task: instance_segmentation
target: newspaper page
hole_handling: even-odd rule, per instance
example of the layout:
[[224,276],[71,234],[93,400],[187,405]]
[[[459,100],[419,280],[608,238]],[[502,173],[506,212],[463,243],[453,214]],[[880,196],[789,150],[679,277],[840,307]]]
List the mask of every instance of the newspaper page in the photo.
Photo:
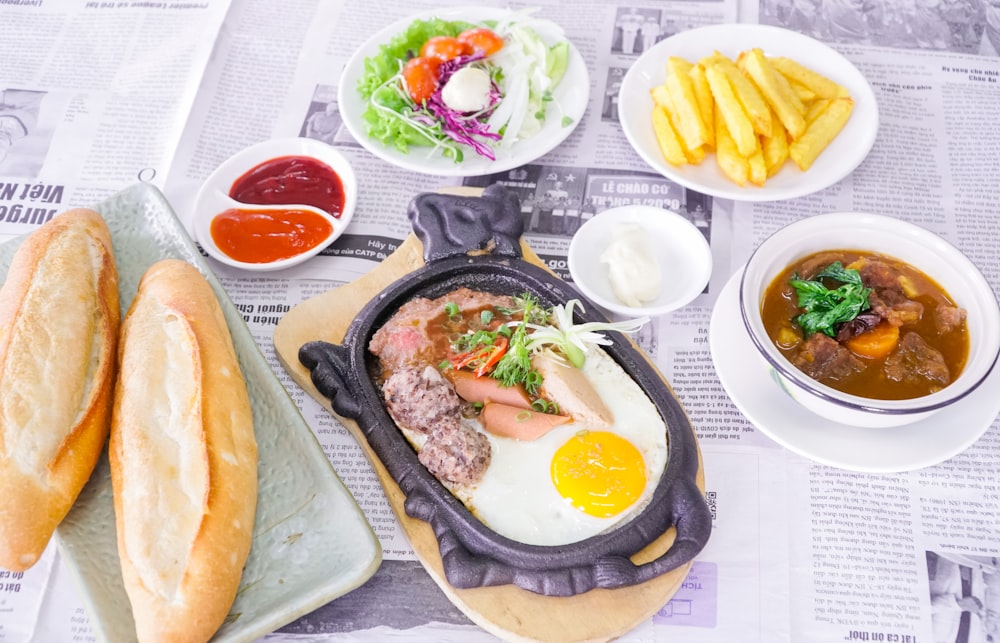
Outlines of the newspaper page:
[[[671,382],[692,420],[704,454],[708,497],[715,517],[712,538],[674,599],[621,640],[748,641],[995,641],[1000,611],[1000,493],[1000,428],[992,417],[986,435],[960,455],[940,465],[894,475],[862,474],[820,465],[780,447],[751,424],[732,403],[715,370],[707,332],[722,288],[766,235],[801,217],[828,211],[878,211],[925,225],[954,242],[978,264],[993,284],[1000,283],[999,234],[987,219],[1000,191],[1000,133],[997,129],[1000,11],[992,2],[853,3],[847,0],[671,3],[530,3],[562,26],[588,63],[592,100],[581,124],[561,147],[526,166],[493,176],[462,180],[418,175],[391,167],[364,151],[339,122],[336,100],[338,78],[345,62],[366,37],[403,16],[447,3],[293,2],[279,11],[262,0],[235,3],[226,17],[165,182],[166,194],[183,220],[191,221],[194,197],[204,178],[231,153],[266,138],[302,135],[328,141],[350,157],[364,190],[349,232],[308,264],[278,274],[251,278],[213,263],[268,358],[375,530],[385,552],[383,565],[367,584],[269,635],[268,640],[383,640],[389,637],[460,641],[493,640],[450,604],[415,559],[361,450],[342,425],[293,383],[275,359],[271,335],[282,314],[297,303],[363,275],[396,248],[409,232],[404,209],[414,194],[449,185],[503,183],[518,193],[527,215],[527,240],[552,270],[568,280],[565,258],[570,238],[582,222],[617,204],[646,203],[686,213],[709,239],[715,263],[712,281],[696,302],[645,327],[637,339]],[[833,45],[864,72],[879,99],[881,126],[875,148],[852,176],[820,193],[786,202],[751,204],[717,200],[679,186],[651,171],[630,149],[617,123],[617,81],[650,43],[697,26],[738,21],[783,25]],[[0,632],[34,632],[35,640],[88,640],[86,618],[61,570],[57,552],[49,551],[43,581],[0,597]],[[658,26],[641,36],[636,17]]]
[[[215,39],[228,10],[228,1],[196,2],[183,1],[8,0],[0,3],[0,241],[31,232],[66,208],[90,205],[138,181],[147,181],[162,186]],[[79,602],[65,574],[60,572],[55,544],[50,545],[41,561],[25,573],[0,570],[0,641],[71,640],[90,631],[83,608],[63,613],[62,608]],[[69,587],[56,607],[64,635],[48,638],[35,630],[37,623],[49,623],[45,603],[56,586]]]
[[28,233],[64,209],[91,205],[140,180],[162,187],[214,42],[228,9],[228,0],[197,2],[185,0],[12,0],[0,4],[0,235],[4,237]]

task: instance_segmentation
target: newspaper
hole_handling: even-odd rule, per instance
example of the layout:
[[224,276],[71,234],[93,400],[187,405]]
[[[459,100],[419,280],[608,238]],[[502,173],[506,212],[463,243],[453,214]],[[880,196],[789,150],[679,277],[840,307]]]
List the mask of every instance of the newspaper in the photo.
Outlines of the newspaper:
[[[213,264],[267,356],[377,533],[385,561],[367,584],[272,633],[267,640],[494,640],[453,606],[417,562],[362,452],[343,426],[293,383],[275,359],[271,335],[285,309],[367,273],[410,233],[404,210],[414,194],[451,185],[507,184],[531,212],[526,239],[551,269],[567,280],[566,253],[572,233],[583,221],[614,205],[648,203],[684,213],[702,229],[712,248],[715,270],[706,291],[690,305],[647,326],[638,337],[684,403],[701,444],[714,523],[712,537],[674,598],[621,641],[996,641],[1000,624],[1000,426],[994,416],[976,419],[989,427],[981,439],[947,462],[905,473],[867,475],[818,464],[777,445],[741,414],[723,387],[712,360],[709,330],[722,289],[767,234],[806,215],[834,211],[880,212],[918,223],[951,240],[973,259],[996,289],[1000,281],[1000,231],[993,221],[1000,190],[1000,3],[994,0],[791,0],[674,2],[530,2],[562,27],[586,60],[591,79],[590,106],[576,130],[559,148],[521,169],[466,181],[415,174],[394,168],[363,150],[340,123],[336,102],[339,73],[354,50],[372,34],[404,16],[453,2],[326,0],[203,2],[0,0],[0,236],[24,234],[67,207],[90,205],[139,180],[162,187],[181,219],[190,225],[194,196],[209,172],[235,151],[270,137],[309,136],[330,142],[351,158],[363,190],[349,232],[317,258],[277,276],[253,277]],[[772,24],[796,30],[830,44],[863,71],[877,94],[881,123],[873,150],[855,173],[822,192],[782,203],[742,203],[715,199],[681,187],[651,171],[629,147],[617,122],[617,84],[642,51],[665,37],[697,26],[737,22]],[[53,545],[39,564],[23,574],[0,571],[0,641],[96,641],[86,613]],[[566,196],[561,208],[542,203],[555,189]],[[522,9],[529,3],[480,2]]]

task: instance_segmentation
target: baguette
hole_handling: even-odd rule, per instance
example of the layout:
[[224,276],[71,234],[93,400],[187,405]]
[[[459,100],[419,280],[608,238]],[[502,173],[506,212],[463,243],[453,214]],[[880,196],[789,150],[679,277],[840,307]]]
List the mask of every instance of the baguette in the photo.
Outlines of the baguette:
[[115,370],[115,356],[120,317],[117,273],[109,230],[98,212],[86,209],[72,209],[57,216],[28,236],[15,254],[0,294],[0,511],[0,567],[20,572],[34,565],[89,478],[107,441]]
[[257,498],[257,450],[249,397],[223,313],[211,287],[196,268],[180,260],[167,259],[152,265],[141,278],[136,296],[123,322],[119,354],[120,376],[116,384],[109,451],[119,555],[125,587],[130,600],[139,641],[206,641],[219,629],[234,601],[251,545]]

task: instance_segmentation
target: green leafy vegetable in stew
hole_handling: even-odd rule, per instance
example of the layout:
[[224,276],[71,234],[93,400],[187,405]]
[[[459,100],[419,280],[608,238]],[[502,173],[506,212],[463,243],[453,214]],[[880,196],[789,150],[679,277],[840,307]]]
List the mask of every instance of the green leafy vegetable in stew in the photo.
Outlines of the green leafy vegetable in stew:
[[[809,280],[800,279],[797,275],[793,275],[789,282],[795,290],[798,298],[798,305],[804,312],[794,318],[807,336],[820,331],[831,337],[836,337],[836,326],[841,323],[851,321],[863,311],[869,309],[869,295],[872,290],[863,285],[859,271],[852,269],[845,269],[839,261],[828,266]],[[821,280],[825,278],[839,282],[841,286],[831,289]]]

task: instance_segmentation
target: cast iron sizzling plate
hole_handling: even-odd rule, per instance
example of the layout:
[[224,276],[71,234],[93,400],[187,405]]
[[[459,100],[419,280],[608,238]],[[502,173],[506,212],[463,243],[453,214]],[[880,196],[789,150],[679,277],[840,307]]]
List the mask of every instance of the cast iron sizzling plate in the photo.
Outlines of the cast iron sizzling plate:
[[[360,311],[348,328],[342,345],[316,341],[302,345],[298,355],[320,393],[329,398],[337,414],[355,420],[375,453],[406,496],[404,507],[407,515],[430,523],[437,539],[447,580],[456,589],[511,584],[538,594],[569,597],[596,588],[616,588],[641,583],[687,563],[706,545],[711,529],[711,516],[695,480],[699,465],[697,446],[688,418],[676,398],[640,352],[617,332],[606,333],[613,343],[604,349],[629,373],[657,408],[667,425],[668,455],[667,464],[649,505],[638,516],[610,531],[567,546],[526,545],[499,535],[475,518],[417,459],[417,455],[386,410],[376,379],[379,360],[366,349],[373,334],[407,301],[416,297],[437,298],[461,286],[497,294],[518,295],[528,291],[548,307],[580,296],[565,283],[543,269],[522,260],[519,241],[523,227],[517,196],[498,185],[488,187],[480,198],[426,192],[414,198],[408,212],[415,234],[423,242],[425,266],[389,285]],[[677,528],[675,541],[659,558],[639,566],[629,558],[673,526]],[[576,314],[576,321],[608,321],[590,309]]]

